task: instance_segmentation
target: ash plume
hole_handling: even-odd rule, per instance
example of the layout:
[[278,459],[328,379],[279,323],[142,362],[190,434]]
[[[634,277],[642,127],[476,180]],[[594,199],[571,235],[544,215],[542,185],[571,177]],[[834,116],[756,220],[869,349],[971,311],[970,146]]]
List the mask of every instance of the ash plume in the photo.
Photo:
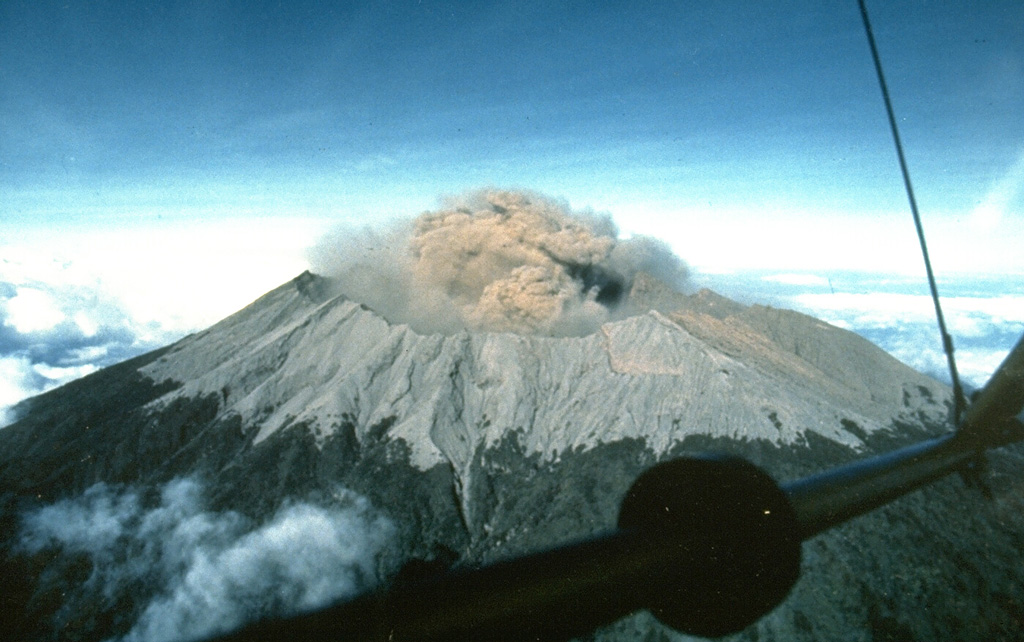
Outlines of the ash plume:
[[310,256],[315,271],[334,278],[343,294],[375,309],[393,322],[407,323],[418,331],[451,333],[463,329],[561,336],[586,334],[630,308],[628,298],[634,276],[645,271],[680,290],[686,282],[686,266],[664,243],[648,237],[619,238],[617,228],[607,215],[572,210],[567,203],[526,191],[486,189],[447,199],[441,208],[381,231],[339,230],[320,242]]

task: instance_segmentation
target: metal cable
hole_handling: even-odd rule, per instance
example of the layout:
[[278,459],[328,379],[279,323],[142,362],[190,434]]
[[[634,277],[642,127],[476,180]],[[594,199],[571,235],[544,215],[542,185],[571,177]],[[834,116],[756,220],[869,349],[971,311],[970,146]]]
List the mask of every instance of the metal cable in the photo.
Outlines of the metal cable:
[[955,362],[953,340],[947,331],[940,303],[938,291],[927,248],[924,232],[911,181],[890,97],[873,33],[864,0],[858,0],[863,23],[869,44],[877,76],[882,93],[898,157],[904,183],[915,225],[924,261],[929,285],[952,382],[954,398],[954,423],[959,424],[966,408],[966,402]]

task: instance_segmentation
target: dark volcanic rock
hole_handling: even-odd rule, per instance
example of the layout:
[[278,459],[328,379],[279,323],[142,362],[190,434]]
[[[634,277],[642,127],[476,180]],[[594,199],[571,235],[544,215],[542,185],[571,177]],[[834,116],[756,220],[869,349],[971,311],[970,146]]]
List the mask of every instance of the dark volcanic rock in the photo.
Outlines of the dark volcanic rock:
[[[17,639],[98,639],[129,633],[151,605],[173,593],[155,573],[103,580],[117,564],[136,564],[146,545],[129,534],[158,511],[168,519],[168,489],[187,478],[203,488],[201,507],[168,524],[200,524],[250,538],[292,505],[347,512],[365,499],[388,524],[370,574],[387,583],[409,559],[420,559],[408,569],[478,564],[592,535],[613,527],[624,492],[646,467],[687,452],[718,451],[744,456],[783,481],[938,434],[948,411],[948,389],[904,366],[856,336],[797,313],[737,304],[707,291],[687,298],[640,279],[635,284],[663,309],[607,324],[592,336],[558,339],[500,334],[419,335],[331,292],[328,282],[307,273],[214,327],[161,350],[112,367],[27,402],[18,422],[0,431],[0,524],[2,528],[5,624]],[[1021,629],[1024,597],[1018,554],[1024,544],[1024,453],[1012,447],[991,455],[994,501],[985,502],[953,477],[812,540],[804,545],[804,576],[783,606],[734,639],[757,640],[1014,639]],[[63,499],[72,508],[85,496],[125,510],[105,557],[67,540],[26,549],[24,516]],[[646,614],[635,615],[594,634],[593,640],[680,639]],[[247,616],[297,608],[297,601],[246,604]],[[177,579],[191,567],[181,561]]]

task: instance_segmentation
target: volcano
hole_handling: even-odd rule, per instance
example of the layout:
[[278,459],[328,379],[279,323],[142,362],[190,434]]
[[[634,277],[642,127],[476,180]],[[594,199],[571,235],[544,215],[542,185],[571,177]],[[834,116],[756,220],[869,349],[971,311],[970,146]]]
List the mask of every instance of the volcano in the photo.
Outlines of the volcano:
[[[598,533],[614,525],[620,501],[633,480],[648,467],[686,452],[715,450],[744,456],[782,481],[946,431],[951,392],[856,335],[797,312],[735,302],[707,290],[685,295],[640,271],[614,296],[623,309],[591,331],[556,337],[473,328],[427,333],[348,296],[332,279],[306,272],[205,331],[26,401],[18,409],[21,419],[0,431],[5,626],[14,639],[191,639],[230,629],[256,617],[308,608],[390,582],[411,559],[420,564],[479,564]],[[991,502],[950,478],[806,543],[803,576],[785,604],[734,639],[763,640],[1014,639],[1024,627],[1024,579],[1018,557],[1024,541],[1022,451],[1009,448],[991,455]],[[684,639],[642,612],[594,633],[594,640]]]

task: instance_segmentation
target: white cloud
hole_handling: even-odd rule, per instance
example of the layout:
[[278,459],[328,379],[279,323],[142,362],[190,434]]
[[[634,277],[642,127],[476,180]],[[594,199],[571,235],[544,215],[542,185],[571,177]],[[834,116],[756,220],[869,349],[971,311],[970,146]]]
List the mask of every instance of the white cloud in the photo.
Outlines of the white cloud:
[[0,376],[0,427],[11,421],[10,405],[104,366],[166,344],[211,325],[307,269],[305,251],[324,227],[319,219],[253,219],[191,223],[178,221],[111,231],[70,228],[55,236],[50,229],[18,233],[19,243],[0,246],[0,359],[6,360]]
[[[834,294],[798,294],[785,298],[793,307],[865,336],[904,362],[920,370],[948,380],[948,369],[940,338],[931,295],[893,292],[863,293],[838,292]],[[942,297],[941,302],[948,330],[953,338],[958,371],[964,380],[976,386],[983,385],[1024,330],[1024,295],[1020,294],[988,295]]]
[[70,229],[55,237],[50,229],[25,234],[23,242],[0,246],[4,260],[0,267],[0,281],[43,284],[52,288],[87,287],[119,302],[136,322],[153,322],[170,331],[187,332],[206,327],[307,269],[305,252],[328,227],[328,221],[318,218],[256,218],[246,219],[179,220],[112,229]]
[[[154,335],[154,329],[132,319],[119,302],[97,288],[96,284],[77,278],[66,266],[48,276],[55,277],[54,283],[14,281],[20,277],[9,259],[0,268],[0,288],[16,295],[0,298],[0,360],[5,365],[0,371],[0,408],[6,408],[29,396],[40,393],[90,373],[101,367],[176,339],[178,335],[157,330],[152,341],[142,336],[144,331]],[[11,413],[4,411],[4,426],[12,419]]]
[[99,367],[90,363],[67,367],[56,367],[41,363],[33,363],[29,357],[23,354],[0,355],[0,428],[7,426],[17,418],[12,407],[24,399],[54,388],[96,371]]
[[[807,294],[791,297],[791,301],[799,308],[815,311],[826,318],[841,318],[856,326],[882,327],[908,323],[929,324],[937,327],[935,309],[930,295],[899,294],[895,293],[860,294],[838,293],[836,295],[818,294]],[[993,297],[944,297],[940,299],[944,317],[951,334],[963,336],[982,336],[991,332],[993,327],[1024,324],[1024,295],[1005,295]]]
[[34,379],[35,373],[28,358],[24,356],[0,356],[0,427],[6,426],[16,418],[10,407],[39,390],[38,384]]
[[831,281],[827,278],[819,275],[803,273],[782,273],[780,274],[774,274],[763,277],[764,280],[787,285],[810,286],[829,286]]
[[4,305],[6,316],[5,323],[20,333],[26,334],[46,331],[52,329],[66,318],[57,303],[51,295],[36,288],[22,287],[17,289],[15,296],[7,300]]
[[89,313],[84,310],[79,310],[73,314],[73,320],[85,337],[92,337],[96,335],[99,329],[99,324],[91,317]]
[[83,365],[68,367],[55,367],[44,364],[37,364],[33,366],[33,370],[51,382],[47,387],[55,387],[89,374],[98,370],[98,366],[88,363]]
[[[233,628],[253,618],[312,609],[368,589],[377,582],[377,557],[387,548],[395,533],[392,523],[375,510],[366,499],[340,488],[335,494],[333,505],[290,504],[258,526],[235,512],[214,513],[205,509],[201,485],[190,479],[178,479],[161,487],[157,505],[147,505],[148,494],[138,489],[97,484],[78,497],[39,508],[22,516],[21,545],[15,552],[33,554],[46,550],[58,554],[48,562],[56,566],[67,563],[61,555],[87,555],[91,571],[88,577],[67,587],[65,608],[90,610],[130,599],[132,603],[146,602],[131,630],[121,640],[155,642],[198,639]],[[41,581],[61,580],[59,576],[43,573]]]
[[90,553],[95,558],[102,557],[108,548],[114,545],[123,534],[140,510],[138,493],[119,493],[104,484],[98,484],[91,487],[80,497],[74,500],[65,500],[39,509],[24,516],[21,545],[28,553],[36,553],[46,548],[57,547],[72,553]]

